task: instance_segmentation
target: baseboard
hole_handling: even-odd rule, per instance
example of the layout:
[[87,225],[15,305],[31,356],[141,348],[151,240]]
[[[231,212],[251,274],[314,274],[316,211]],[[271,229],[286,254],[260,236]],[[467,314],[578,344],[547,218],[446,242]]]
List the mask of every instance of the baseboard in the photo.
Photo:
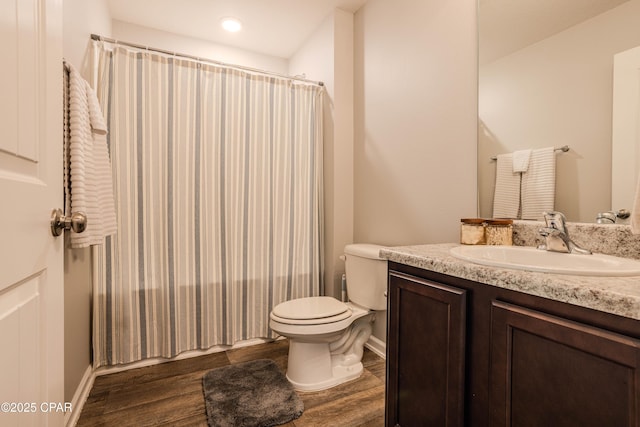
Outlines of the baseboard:
[[67,427],[74,427],[77,423],[85,403],[92,388],[95,378],[95,374],[91,365],[88,365],[72,399],[71,404],[72,411],[65,413],[64,425]]
[[386,343],[372,335],[364,346],[376,354],[381,358],[386,359]]

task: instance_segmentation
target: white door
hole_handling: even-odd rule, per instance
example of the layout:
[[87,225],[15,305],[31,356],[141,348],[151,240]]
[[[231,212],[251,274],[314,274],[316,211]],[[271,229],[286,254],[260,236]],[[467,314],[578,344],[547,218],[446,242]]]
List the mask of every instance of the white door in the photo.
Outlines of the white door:
[[612,122],[612,210],[631,209],[638,180],[638,172],[640,168],[640,46],[614,55],[613,109]]
[[49,219],[52,208],[63,207],[62,164],[62,0],[0,0],[0,159],[0,406],[0,426],[62,426],[64,414],[56,404],[64,404],[63,369],[63,237],[54,238],[50,231]]

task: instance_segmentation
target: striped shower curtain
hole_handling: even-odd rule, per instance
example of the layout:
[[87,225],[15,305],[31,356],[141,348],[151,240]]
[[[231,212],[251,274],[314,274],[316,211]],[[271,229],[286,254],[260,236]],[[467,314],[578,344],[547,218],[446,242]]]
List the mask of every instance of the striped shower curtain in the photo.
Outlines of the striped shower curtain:
[[268,325],[271,307],[288,299],[318,295],[323,272],[322,161],[322,87],[163,55],[94,42],[98,94],[109,128],[108,140],[114,179],[118,232],[93,252],[93,329],[94,367],[121,364],[154,357],[172,357],[189,350],[204,349],[254,338],[274,336]]

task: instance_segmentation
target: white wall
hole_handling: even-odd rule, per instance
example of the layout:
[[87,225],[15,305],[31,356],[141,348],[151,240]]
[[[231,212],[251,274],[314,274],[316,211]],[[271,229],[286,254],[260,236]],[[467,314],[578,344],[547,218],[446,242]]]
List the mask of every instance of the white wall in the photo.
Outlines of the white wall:
[[[611,126],[613,54],[640,45],[638,22],[640,15],[640,0],[631,0],[612,10],[542,41],[481,67],[479,88],[481,125],[479,151],[480,166],[479,183],[481,188],[480,215],[491,216],[495,176],[495,162],[488,161],[490,156],[519,149],[569,145],[570,152],[557,155],[556,209],[563,211],[571,221],[594,222],[597,213],[611,209]],[[612,206],[617,210],[628,206]]]
[[370,0],[355,15],[355,80],[356,84],[355,133],[355,225],[354,236],[356,241],[395,245],[459,241],[459,218],[477,215],[476,167],[477,103],[476,0]]
[[[64,321],[65,329],[64,335],[65,345],[65,401],[71,401],[87,369],[91,364],[91,314],[90,310],[92,293],[90,249],[72,249],[66,244],[64,265],[65,279],[65,317]],[[87,78],[89,58],[86,54],[90,41],[90,33],[97,33],[107,36],[111,34],[111,20],[106,0],[65,0],[63,6],[63,57]]]
[[226,46],[195,38],[183,36],[142,26],[132,24],[116,20],[112,20],[112,30],[113,38],[124,41],[169,51],[196,56],[235,65],[240,65],[278,73],[287,74],[288,63],[286,59],[261,54]]
[[70,62],[76,69],[84,74],[86,79],[90,57],[87,54],[90,41],[90,36],[93,32],[105,36],[110,36],[112,27],[108,4],[108,0],[94,0],[90,1],[82,0],[65,0],[63,3],[64,17],[63,28],[63,54],[66,60]]
[[[459,241],[459,218],[476,215],[477,205],[476,175],[477,79],[476,52],[476,2],[472,0],[370,0],[355,16],[355,127],[354,160],[354,240],[360,242],[369,242],[387,245],[403,245]],[[386,319],[381,314],[374,325],[374,336],[386,342]]]
[[289,74],[296,75],[305,73],[308,79],[323,81],[326,91],[324,102],[324,169],[325,253],[325,289],[327,295],[340,298],[341,277],[344,272],[344,262],[339,259],[345,245],[353,242],[353,14],[340,10],[335,10],[319,27],[290,60]]

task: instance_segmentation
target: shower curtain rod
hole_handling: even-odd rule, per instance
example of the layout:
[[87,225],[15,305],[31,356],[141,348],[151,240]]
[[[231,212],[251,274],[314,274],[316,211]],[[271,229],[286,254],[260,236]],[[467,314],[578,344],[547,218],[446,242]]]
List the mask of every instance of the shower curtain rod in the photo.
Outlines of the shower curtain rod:
[[91,40],[100,41],[110,43],[117,44],[143,50],[161,53],[167,55],[179,57],[194,60],[200,62],[213,64],[229,68],[237,69],[251,72],[283,78],[287,79],[300,81],[320,86],[324,86],[324,82],[309,80],[302,77],[292,76],[244,66],[226,63],[210,59],[174,52],[137,44],[102,36],[95,34],[91,34]]

